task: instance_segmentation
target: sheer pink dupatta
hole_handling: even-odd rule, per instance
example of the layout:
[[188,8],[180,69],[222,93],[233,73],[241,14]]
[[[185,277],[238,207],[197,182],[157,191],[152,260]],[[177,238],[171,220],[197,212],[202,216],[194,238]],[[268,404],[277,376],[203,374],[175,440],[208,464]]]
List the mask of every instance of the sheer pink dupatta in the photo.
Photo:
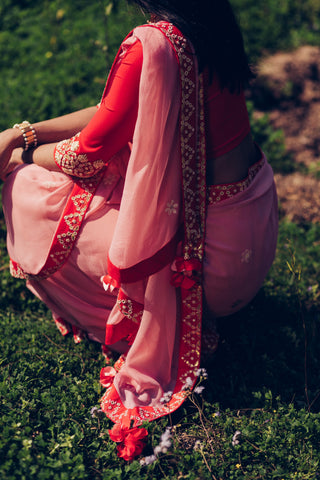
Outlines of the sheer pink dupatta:
[[[119,215],[109,254],[108,275],[104,281],[120,288],[117,304],[109,317],[106,335],[106,343],[111,344],[126,337],[131,345],[125,363],[115,377],[113,385],[109,387],[102,399],[102,409],[114,422],[126,424],[132,420],[135,425],[166,414],[179,406],[185,397],[182,386],[188,376],[194,377],[194,371],[199,365],[200,347],[201,287],[196,286],[192,293],[185,295],[187,303],[177,304],[177,290],[171,283],[172,276],[171,265],[176,255],[178,241],[182,238],[183,202],[182,190],[186,188],[181,177],[181,150],[193,160],[194,152],[188,145],[180,146],[182,117],[189,110],[194,114],[194,100],[187,102],[186,91],[196,91],[195,84],[197,77],[194,55],[190,64],[191,51],[184,57],[187,42],[172,25],[160,21],[157,25],[139,26],[128,40],[139,39],[143,47],[143,62],[140,84],[138,116]],[[164,392],[173,391],[170,402],[163,404],[160,400]],[[195,129],[190,121],[189,139],[195,135]],[[196,77],[192,80],[187,77],[190,72]],[[181,79],[181,69],[187,73]],[[188,121],[182,125],[187,129]],[[184,315],[185,322],[180,323]],[[189,187],[192,191],[192,181]]]

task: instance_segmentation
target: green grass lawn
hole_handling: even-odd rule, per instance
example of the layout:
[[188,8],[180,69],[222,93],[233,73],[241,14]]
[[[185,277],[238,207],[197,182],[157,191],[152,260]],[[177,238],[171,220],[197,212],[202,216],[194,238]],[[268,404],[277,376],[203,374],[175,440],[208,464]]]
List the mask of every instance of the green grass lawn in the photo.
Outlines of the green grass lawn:
[[[92,416],[90,412],[93,406],[98,406],[102,390],[99,381],[99,374],[104,362],[99,345],[86,341],[76,346],[71,337],[62,337],[51,320],[49,312],[26,290],[23,283],[9,277],[4,243],[5,231],[2,219],[1,224],[1,314],[0,360],[1,364],[0,480],[44,479],[193,479],[316,479],[320,473],[320,456],[319,317],[317,240],[320,233],[319,226],[299,226],[281,222],[277,258],[263,288],[251,304],[241,312],[218,323],[222,343],[211,361],[205,365],[208,374],[203,394],[190,396],[182,408],[167,418],[150,424],[146,455],[151,455],[167,425],[172,425],[172,446],[151,465],[143,466],[137,460],[129,464],[117,458],[115,444],[109,440],[108,430],[113,425],[104,415]],[[231,443],[237,430],[241,433],[236,446]]]

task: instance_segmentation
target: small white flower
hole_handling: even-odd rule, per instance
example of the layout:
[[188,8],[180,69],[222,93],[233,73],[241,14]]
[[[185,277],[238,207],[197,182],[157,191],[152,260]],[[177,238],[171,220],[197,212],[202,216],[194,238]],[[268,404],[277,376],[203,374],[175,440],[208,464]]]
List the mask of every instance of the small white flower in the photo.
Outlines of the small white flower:
[[156,455],[151,455],[146,457],[145,457],[140,460],[140,465],[145,466],[152,464],[152,463],[157,460]]
[[171,447],[172,443],[171,438],[171,434],[168,436],[165,435],[167,434],[163,434],[161,438],[161,440],[159,446],[161,450],[162,453],[167,453],[168,449]]
[[200,368],[195,371],[195,375],[198,377],[201,377],[205,379],[209,377],[208,376],[207,372],[205,368]]
[[191,378],[192,377],[187,377],[185,381],[185,383],[182,388],[182,390],[186,390],[192,388],[193,384],[193,382]]
[[154,454],[157,456],[160,452],[161,454],[161,449],[160,445],[157,445],[154,449]]
[[161,436],[159,445],[155,447],[154,451],[155,455],[156,455],[161,452],[162,453],[167,453],[168,449],[171,447],[172,443],[171,437],[172,439],[171,431],[171,427],[167,427],[165,431]]
[[[160,453],[167,453],[168,449],[172,446],[172,442],[171,427],[167,427],[165,431],[161,436],[159,445],[157,445],[154,449],[154,454],[149,457],[145,457],[143,460],[145,462],[149,458],[151,459],[154,458],[153,462],[156,459]],[[147,465],[150,463],[143,463],[143,465]],[[168,392],[166,393],[170,393],[172,392]],[[152,461],[149,462],[152,463]]]
[[194,390],[195,393],[197,394],[201,394],[205,388],[204,386],[197,386]]
[[98,408],[98,407],[95,406],[91,408],[90,413],[93,418],[101,416],[103,414],[103,410]]
[[166,404],[167,403],[170,401],[173,394],[172,390],[164,393],[160,400],[160,403]]
[[200,440],[196,440],[195,444],[194,445],[193,450],[195,450],[196,451],[201,449],[202,448],[202,444]]
[[241,433],[238,429],[233,436],[232,439],[232,446],[235,446],[239,444],[240,442]]
[[172,436],[171,433],[171,427],[167,427],[165,431],[161,436],[160,442],[160,446],[170,447],[172,442],[171,441]]

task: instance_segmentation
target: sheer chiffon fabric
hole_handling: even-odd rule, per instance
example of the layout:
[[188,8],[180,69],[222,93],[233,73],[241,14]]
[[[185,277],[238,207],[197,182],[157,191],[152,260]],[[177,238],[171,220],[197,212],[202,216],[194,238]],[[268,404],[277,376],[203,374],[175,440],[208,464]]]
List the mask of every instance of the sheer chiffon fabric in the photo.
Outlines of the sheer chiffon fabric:
[[[174,50],[162,32],[151,26],[136,28],[129,41],[139,38],[143,48],[143,62],[140,81],[138,116],[135,129],[131,154],[126,176],[120,211],[109,253],[109,266],[129,299],[144,305],[140,326],[134,341],[128,353],[125,364],[115,378],[112,392],[106,394],[102,401],[102,407],[108,416],[111,401],[121,405],[119,413],[111,413],[112,420],[123,421],[126,416],[138,422],[167,413],[160,401],[165,391],[174,389],[176,371],[175,354],[177,317],[176,312],[176,290],[170,283],[172,262],[175,254],[175,249],[162,260],[162,268],[157,264],[156,255],[171,242],[177,234],[181,220],[180,144],[179,140],[180,86],[179,66]],[[107,325],[121,323],[123,316],[116,305],[110,315]],[[145,405],[153,410],[144,410]],[[159,415],[153,409],[159,410]]]

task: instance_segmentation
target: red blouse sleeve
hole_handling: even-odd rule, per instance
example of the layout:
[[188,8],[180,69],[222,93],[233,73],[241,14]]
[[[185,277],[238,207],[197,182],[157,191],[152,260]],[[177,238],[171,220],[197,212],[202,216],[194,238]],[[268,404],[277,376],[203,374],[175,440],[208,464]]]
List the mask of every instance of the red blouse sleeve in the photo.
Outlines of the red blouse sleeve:
[[80,177],[90,177],[99,171],[111,158],[115,154],[123,148],[126,144],[132,140],[138,109],[138,95],[143,53],[140,41],[136,41],[119,59],[112,69],[102,101],[98,110],[86,127],[74,137],[58,143],[55,150],[55,162],[65,173]]

